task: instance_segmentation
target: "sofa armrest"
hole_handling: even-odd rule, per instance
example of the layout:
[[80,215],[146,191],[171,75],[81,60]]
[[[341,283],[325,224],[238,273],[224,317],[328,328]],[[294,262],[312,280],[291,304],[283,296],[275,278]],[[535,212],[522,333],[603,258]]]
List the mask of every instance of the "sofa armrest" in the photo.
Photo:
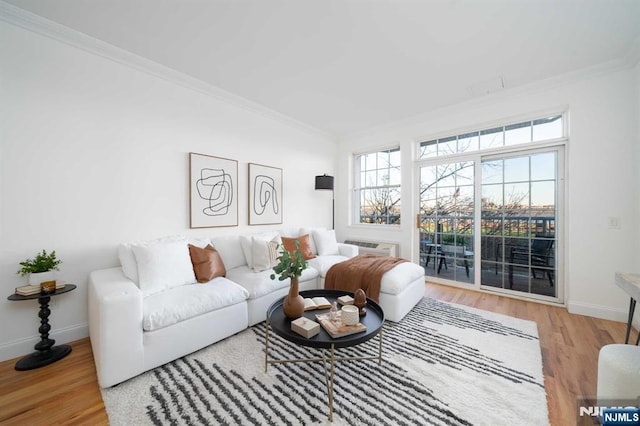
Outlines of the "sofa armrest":
[[142,293],[135,283],[124,276],[121,268],[111,268],[92,272],[89,277],[88,305],[89,317],[89,333],[100,387],[109,387],[136,375],[144,371],[143,327],[143,300]]
[[359,247],[355,245],[342,243],[338,243],[339,250],[339,254],[347,257],[350,258],[357,256],[359,253]]

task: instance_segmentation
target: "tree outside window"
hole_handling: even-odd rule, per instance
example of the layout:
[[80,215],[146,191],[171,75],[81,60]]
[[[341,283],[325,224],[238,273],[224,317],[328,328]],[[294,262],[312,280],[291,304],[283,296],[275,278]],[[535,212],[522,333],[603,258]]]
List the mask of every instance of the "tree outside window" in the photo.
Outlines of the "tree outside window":
[[356,222],[363,224],[377,224],[400,225],[401,221],[400,214],[401,200],[400,193],[401,183],[400,148],[395,148],[355,155],[356,179],[354,202],[356,202],[357,212]]

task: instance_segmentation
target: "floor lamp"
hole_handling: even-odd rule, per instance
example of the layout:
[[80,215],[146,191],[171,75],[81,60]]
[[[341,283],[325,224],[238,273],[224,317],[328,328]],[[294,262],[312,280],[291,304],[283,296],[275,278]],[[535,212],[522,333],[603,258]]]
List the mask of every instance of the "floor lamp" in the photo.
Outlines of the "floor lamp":
[[334,187],[334,176],[323,175],[315,177],[315,190],[332,190],[332,229],[335,229],[335,208]]

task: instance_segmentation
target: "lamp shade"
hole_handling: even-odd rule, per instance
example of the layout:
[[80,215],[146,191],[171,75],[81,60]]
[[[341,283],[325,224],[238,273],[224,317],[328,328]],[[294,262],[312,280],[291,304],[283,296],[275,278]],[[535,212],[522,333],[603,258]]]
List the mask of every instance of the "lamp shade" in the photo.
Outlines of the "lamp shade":
[[324,174],[324,175],[315,177],[315,189],[318,190],[333,190],[334,188],[334,178],[335,177]]

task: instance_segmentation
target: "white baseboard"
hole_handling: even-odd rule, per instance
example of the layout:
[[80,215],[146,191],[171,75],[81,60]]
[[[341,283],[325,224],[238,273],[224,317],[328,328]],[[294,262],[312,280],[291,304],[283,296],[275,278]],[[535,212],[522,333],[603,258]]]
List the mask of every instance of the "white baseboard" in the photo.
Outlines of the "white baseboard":
[[[599,305],[596,305],[579,302],[568,302],[567,308],[570,313],[582,315],[609,320],[627,323],[628,317],[628,309],[616,309]],[[632,324],[637,330],[640,330],[640,306],[636,310]]]
[[[34,345],[40,341],[40,336],[39,334],[8,342],[0,345],[0,361],[4,361],[15,358],[27,355],[35,351]],[[55,345],[59,345],[81,339],[89,336],[87,323],[60,329],[57,329],[49,334],[49,338],[55,339]]]

